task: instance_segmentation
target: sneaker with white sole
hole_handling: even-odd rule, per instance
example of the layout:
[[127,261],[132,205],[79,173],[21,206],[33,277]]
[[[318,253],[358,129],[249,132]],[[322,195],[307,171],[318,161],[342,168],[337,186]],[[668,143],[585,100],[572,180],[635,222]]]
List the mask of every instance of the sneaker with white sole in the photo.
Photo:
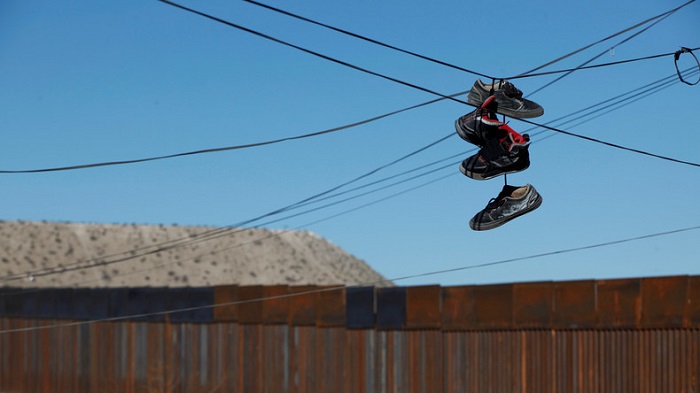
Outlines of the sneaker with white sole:
[[536,209],[542,204],[542,198],[532,185],[528,184],[520,187],[505,185],[497,197],[491,200],[483,210],[478,213],[471,219],[469,224],[471,228],[476,231],[490,230],[498,227],[518,217]]
[[470,104],[479,107],[493,94],[498,104],[497,112],[501,114],[515,118],[534,118],[544,115],[544,109],[538,104],[530,100],[523,98],[523,93],[511,83],[504,80],[490,84],[484,84],[481,80],[477,79],[470,91],[466,101]]

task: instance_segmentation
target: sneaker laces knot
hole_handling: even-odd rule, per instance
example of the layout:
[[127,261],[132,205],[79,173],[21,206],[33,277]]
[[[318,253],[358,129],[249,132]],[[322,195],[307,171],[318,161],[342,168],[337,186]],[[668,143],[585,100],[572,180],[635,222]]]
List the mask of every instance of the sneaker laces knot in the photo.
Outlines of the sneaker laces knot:
[[515,87],[512,83],[506,81],[502,83],[501,88],[508,97],[516,99],[521,100],[523,95],[522,91]]

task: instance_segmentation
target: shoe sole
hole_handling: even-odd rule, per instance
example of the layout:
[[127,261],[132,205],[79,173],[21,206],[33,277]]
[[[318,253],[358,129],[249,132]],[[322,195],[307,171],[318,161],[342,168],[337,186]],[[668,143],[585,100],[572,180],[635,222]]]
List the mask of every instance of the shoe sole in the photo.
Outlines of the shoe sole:
[[[506,108],[502,108],[499,106],[496,112],[500,114],[514,118],[534,118],[542,116],[544,113],[544,108],[540,107],[534,110],[526,112],[516,111],[512,111]],[[480,107],[484,102],[476,99],[469,95],[467,98],[467,102],[471,105],[476,107]]]
[[470,220],[470,228],[476,231],[481,231],[493,229],[501,226],[514,219],[532,211],[538,208],[542,203],[542,197],[538,193],[536,198],[532,205],[527,208],[512,215],[503,220],[493,222],[484,224],[480,224],[476,228]]
[[495,178],[502,175],[517,173],[525,170],[529,168],[529,164],[524,168],[501,172],[488,176],[483,176],[480,174],[469,171],[464,168],[464,166],[460,165],[460,171],[466,176],[473,179],[478,180],[487,180]]

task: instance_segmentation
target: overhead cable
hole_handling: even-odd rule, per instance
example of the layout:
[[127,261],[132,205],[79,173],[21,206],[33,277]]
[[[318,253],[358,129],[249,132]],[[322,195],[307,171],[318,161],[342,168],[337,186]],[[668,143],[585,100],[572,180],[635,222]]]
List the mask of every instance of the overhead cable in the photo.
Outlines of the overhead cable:
[[589,64],[606,54],[610,50],[627,42],[647,31],[671,15],[671,13],[669,13],[643,29],[633,34],[621,41],[614,45],[610,48],[603,51],[584,62],[580,64],[576,68],[566,72],[544,85],[538,88],[533,91],[528,93],[527,97],[531,97],[538,92],[544,89],[566,77],[570,75],[574,72],[582,69]]
[[[158,247],[146,246],[136,250],[131,250],[109,256],[91,260],[78,262],[72,264],[54,268],[41,269],[31,274],[37,277],[51,274],[62,273],[82,269],[85,262],[90,262],[89,267],[109,265],[156,253],[165,251],[179,247],[185,244],[191,244],[209,239],[231,231],[260,220],[288,211],[315,199],[322,197],[348,185],[370,176],[380,171],[397,164],[430,148],[444,141],[453,136],[455,132],[451,132],[431,143],[402,156],[341,184],[291,204],[264,214],[248,219],[227,227],[210,230],[195,237],[185,237],[162,243]],[[27,272],[23,272],[0,277],[0,282],[22,279],[27,276]],[[113,257],[117,259],[108,260]]]
[[[664,57],[670,57],[675,56],[676,52],[668,52],[659,54],[623,60],[612,62],[597,64],[558,70],[552,71],[546,71],[538,73],[525,76],[523,77],[533,77],[557,74],[562,73],[568,73],[574,71],[599,68],[625,64],[648,60],[656,59]],[[522,77],[515,76],[514,77],[504,78],[512,80],[520,78]],[[700,47],[696,47],[691,50],[696,50],[700,49]]]
[[[306,17],[254,0],[243,0],[244,2],[276,12],[296,19],[332,30],[349,36],[422,59],[451,68],[475,75],[494,80],[503,79],[514,79],[538,75],[529,75],[534,72],[572,56],[592,47],[656,20],[655,23],[618,44],[623,43],[651,27],[662,20],[695,1],[691,0],[682,5],[642,21],[590,44],[566,54],[533,69],[509,78],[496,77],[481,73],[423,55],[382,42],[378,40],[343,29]],[[570,72],[567,70],[555,71],[555,73]]]
[[0,170],[0,174],[23,174],[53,172],[75,170],[108,166],[132,164],[188,156],[257,147],[322,135],[340,131],[355,127],[379,120],[414,109],[432,104],[450,97],[454,97],[465,95],[467,91],[452,94],[446,97],[435,99],[425,102],[407,107],[384,114],[348,124],[320,131],[294,136],[254,143],[192,151],[138,159],[102,162],[69,166],[35,169],[13,170]]
[[267,4],[252,0],[242,0],[245,2],[279,13],[307,22],[356,38],[387,48],[394,50],[425,60],[478,76],[479,76],[489,79],[499,79],[494,77],[439,60],[407,50],[358,34],[342,29],[287,11],[281,9]]
[[534,75],[534,72],[560,61],[590,48],[596,45],[618,36],[652,21],[674,13],[679,10],[695,2],[695,0],[690,0],[680,6],[645,20],[636,24],[611,35],[581,48],[544,64],[533,69],[525,72],[513,77],[505,78],[503,79],[513,79],[518,77]]

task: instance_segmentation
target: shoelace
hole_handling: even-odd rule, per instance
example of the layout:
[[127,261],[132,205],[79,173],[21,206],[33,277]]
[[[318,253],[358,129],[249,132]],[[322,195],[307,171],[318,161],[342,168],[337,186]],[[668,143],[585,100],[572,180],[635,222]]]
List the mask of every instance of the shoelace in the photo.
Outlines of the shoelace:
[[487,205],[485,210],[491,210],[495,209],[500,206],[505,202],[505,198],[511,195],[515,188],[507,188],[510,186],[506,186],[499,194],[496,198],[491,198]]
[[518,99],[518,100],[522,99],[522,94],[524,94],[511,83],[506,81],[502,81],[499,87],[499,88],[503,90],[506,95],[511,98]]
[[504,198],[499,198],[501,199],[495,198],[491,198],[487,205],[485,210],[493,210],[503,204],[504,200]]

